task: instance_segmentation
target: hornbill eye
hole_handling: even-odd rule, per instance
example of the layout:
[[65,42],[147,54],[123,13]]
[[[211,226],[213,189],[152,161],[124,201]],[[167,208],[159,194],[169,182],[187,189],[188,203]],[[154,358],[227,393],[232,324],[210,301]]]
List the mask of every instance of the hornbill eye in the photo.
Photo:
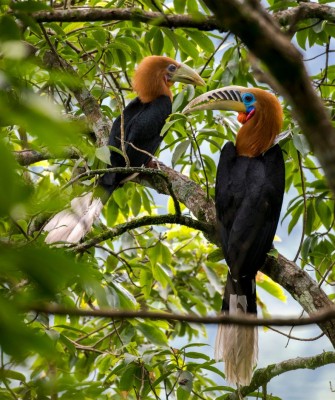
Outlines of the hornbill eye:
[[168,71],[171,72],[175,72],[177,68],[174,64],[170,64],[167,68]]
[[256,100],[254,95],[251,93],[246,93],[242,94],[242,99],[245,105],[251,105]]

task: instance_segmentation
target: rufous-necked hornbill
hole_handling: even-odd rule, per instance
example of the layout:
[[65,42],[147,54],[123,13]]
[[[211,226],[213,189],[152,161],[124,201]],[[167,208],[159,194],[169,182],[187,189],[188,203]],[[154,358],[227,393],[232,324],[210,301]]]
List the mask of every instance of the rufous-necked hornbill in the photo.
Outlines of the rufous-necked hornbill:
[[[190,67],[167,57],[159,56],[150,56],[143,59],[135,72],[132,84],[134,90],[138,96],[123,109],[124,147],[131,167],[140,167],[147,164],[158,148],[163,138],[160,133],[165,123],[166,119],[172,111],[172,93],[170,89],[174,82],[180,82],[188,84],[201,85],[205,84],[202,78]],[[127,175],[119,173],[110,172],[105,174],[99,179],[97,187],[93,191],[71,201],[71,207],[56,214],[43,229],[49,233],[44,241],[48,243],[63,242],[76,243],[89,231],[94,221],[99,215],[104,205],[115,189],[121,186],[127,180]],[[121,141],[121,115],[114,122],[110,135],[108,145],[122,150]],[[125,156],[111,150],[110,167],[126,167]]]
[[[184,110],[184,114],[199,110],[231,110],[239,112],[238,119],[242,125],[237,134],[235,146],[232,142],[226,143],[222,149],[217,170],[215,190],[215,200],[219,238],[228,268],[227,279],[223,298],[222,311],[230,314],[247,313],[257,316],[255,275],[261,267],[272,245],[280,214],[285,186],[285,171],[282,153],[277,141],[282,125],[282,109],[278,100],[275,96],[261,89],[230,86],[208,92],[192,100]],[[253,368],[257,361],[258,349],[257,328],[228,325],[219,325],[215,346],[215,359],[224,361],[226,379],[231,383],[244,386],[250,382]]]

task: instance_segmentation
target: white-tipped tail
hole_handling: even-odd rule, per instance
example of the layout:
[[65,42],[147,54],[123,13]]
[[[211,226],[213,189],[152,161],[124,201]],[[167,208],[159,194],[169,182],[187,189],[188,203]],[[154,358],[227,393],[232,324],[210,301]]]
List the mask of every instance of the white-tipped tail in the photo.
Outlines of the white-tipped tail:
[[93,198],[92,191],[82,196],[72,199],[70,208],[69,208],[58,213],[48,222],[43,230],[48,232],[45,242],[49,244],[58,242],[77,243],[91,228],[96,218],[99,216],[103,206],[102,202],[100,198]]
[[[225,364],[225,373],[226,379],[229,383],[239,385],[246,385],[250,384],[253,369],[257,362],[258,354],[258,328],[233,325],[219,325],[216,338],[215,347],[215,360],[223,360]],[[246,296],[230,295],[229,314],[245,314],[246,306]]]

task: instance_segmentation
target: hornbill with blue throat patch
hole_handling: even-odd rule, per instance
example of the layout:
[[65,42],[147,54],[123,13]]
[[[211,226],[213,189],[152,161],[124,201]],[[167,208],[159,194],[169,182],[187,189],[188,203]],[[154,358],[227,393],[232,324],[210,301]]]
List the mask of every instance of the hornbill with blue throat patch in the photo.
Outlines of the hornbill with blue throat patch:
[[[261,268],[272,245],[280,214],[285,186],[285,169],[282,152],[277,143],[282,124],[282,109],[278,100],[275,96],[261,89],[230,86],[208,92],[198,97],[189,103],[183,112],[188,113],[200,110],[230,110],[239,112],[238,119],[242,126],[238,132],[235,145],[231,142],[226,143],[222,149],[217,170],[215,190],[215,200],[219,238],[225,259],[229,269],[223,298],[222,311],[230,314],[249,313],[255,316],[257,312],[255,279],[257,271]],[[219,325],[215,345],[215,359],[225,361],[225,377],[231,384],[246,385],[250,383],[253,368],[257,362],[258,349],[257,328],[229,325]]]
[[[130,167],[140,167],[147,164],[158,148],[163,138],[160,133],[166,119],[172,111],[172,93],[170,89],[174,82],[180,82],[188,84],[201,85],[205,84],[202,78],[191,68],[168,57],[158,56],[150,56],[143,59],[136,70],[133,80],[133,88],[138,96],[126,106],[123,112],[124,148],[129,160]],[[71,200],[71,207],[56,214],[43,229],[49,233],[45,238],[46,243],[64,242],[76,243],[89,231],[94,221],[99,215],[104,205],[115,189],[121,186],[127,179],[127,175],[119,173],[112,172],[104,174],[99,180],[97,186],[93,191]],[[121,150],[121,115],[115,121],[111,130],[108,144]],[[125,157],[115,151],[111,151],[110,162],[110,167],[126,167]]]

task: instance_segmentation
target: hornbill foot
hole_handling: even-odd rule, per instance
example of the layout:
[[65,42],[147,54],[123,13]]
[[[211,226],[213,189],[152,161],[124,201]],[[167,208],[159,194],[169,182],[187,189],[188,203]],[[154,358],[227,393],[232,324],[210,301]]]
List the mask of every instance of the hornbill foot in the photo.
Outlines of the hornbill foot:
[[160,164],[161,165],[163,165],[163,163],[162,163],[157,159],[153,158],[151,159],[146,163],[145,167],[155,169],[161,170]]

